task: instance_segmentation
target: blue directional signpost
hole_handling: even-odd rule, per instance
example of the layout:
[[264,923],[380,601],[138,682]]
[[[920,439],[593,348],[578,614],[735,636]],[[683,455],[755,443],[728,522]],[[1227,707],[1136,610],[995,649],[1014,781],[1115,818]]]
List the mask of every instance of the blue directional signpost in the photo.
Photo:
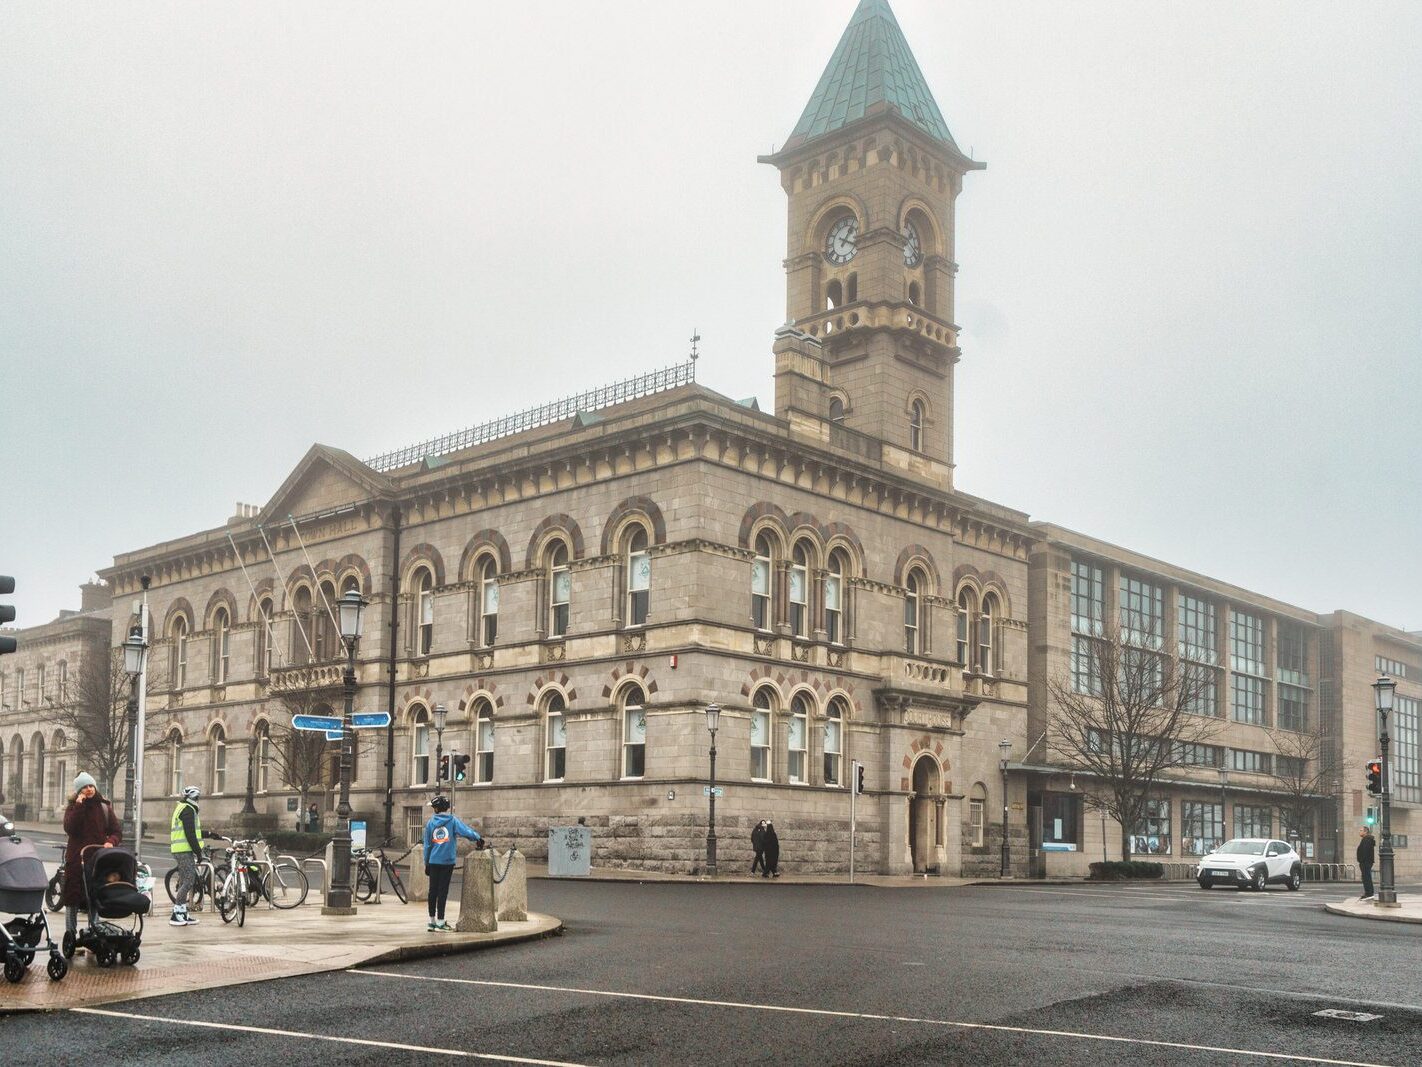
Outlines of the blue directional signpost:
[[[340,741],[343,735],[340,717],[331,716],[295,715],[292,719],[292,725],[294,729],[317,732],[324,732],[328,741]],[[387,727],[391,721],[390,713],[385,711],[380,712],[352,713],[352,728],[359,729],[374,729]]]
[[325,732],[334,731],[339,738],[341,729],[341,718],[332,716],[294,715],[292,721],[292,727],[298,730]]
[[385,728],[390,724],[391,720],[390,712],[384,711],[352,714],[352,727],[358,729]]

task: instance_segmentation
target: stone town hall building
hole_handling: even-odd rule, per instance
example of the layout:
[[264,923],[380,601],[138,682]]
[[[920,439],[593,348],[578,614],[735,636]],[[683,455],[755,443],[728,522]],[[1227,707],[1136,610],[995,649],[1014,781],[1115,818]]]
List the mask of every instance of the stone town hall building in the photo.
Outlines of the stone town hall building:
[[[865,764],[867,792],[857,802],[859,867],[884,872],[997,873],[1004,805],[1014,869],[1075,870],[1120,840],[1083,803],[1083,787],[1047,741],[1048,679],[1065,675],[1102,618],[1142,620],[1161,648],[1210,668],[1221,741],[1175,772],[1140,830],[1138,851],[1181,860],[1225,834],[1291,835],[1324,859],[1362,808],[1351,787],[1320,795],[1318,825],[1288,826],[1275,814],[1283,734],[1320,738],[1317,760],[1354,766],[1371,754],[1369,681],[1382,661],[1395,666],[1413,729],[1397,752],[1414,795],[1422,638],[1347,615],[1320,616],[1050,525],[954,489],[955,215],[965,178],[982,167],[956,145],[886,1],[862,0],[786,145],[771,157],[788,200],[787,324],[774,333],[774,414],[696,385],[691,364],[365,462],[332,447],[314,446],[261,509],[244,508],[223,526],[117,556],[109,570],[113,644],[124,637],[142,576],[150,576],[154,624],[145,815],[164,820],[182,782],[201,784],[212,824],[236,814],[251,788],[257,812],[291,826],[296,802],[270,751],[292,711],[340,710],[340,647],[324,605],[354,587],[371,601],[359,654],[357,709],[394,711],[393,729],[369,736],[357,758],[352,805],[377,827],[388,815],[397,834],[417,825],[435,782],[433,708],[449,709],[443,747],[474,756],[457,809],[537,856],[547,828],[584,818],[594,831],[598,864],[697,871],[705,858],[708,702],[723,705],[717,743],[723,869],[749,864],[748,829],[762,816],[777,822],[787,868],[839,872],[848,864],[851,759]],[[1002,740],[1011,744],[1007,773],[998,766]]]

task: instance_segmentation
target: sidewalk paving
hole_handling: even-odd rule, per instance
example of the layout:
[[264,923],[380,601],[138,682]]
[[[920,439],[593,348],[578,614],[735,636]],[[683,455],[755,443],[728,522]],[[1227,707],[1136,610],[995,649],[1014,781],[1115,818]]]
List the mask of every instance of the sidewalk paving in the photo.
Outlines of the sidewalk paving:
[[1398,894],[1398,907],[1378,907],[1373,900],[1364,900],[1352,898],[1334,903],[1327,903],[1323,906],[1328,912],[1353,918],[1402,923],[1422,923],[1422,896]]
[[[57,1010],[346,969],[360,965],[471,951],[545,937],[560,932],[563,923],[555,917],[531,913],[527,922],[502,922],[495,934],[428,933],[426,907],[418,903],[402,905],[389,896],[381,905],[360,905],[356,916],[322,916],[318,894],[313,893],[305,905],[287,912],[261,907],[249,911],[245,926],[228,925],[211,909],[196,914],[200,925],[178,929],[168,924],[169,907],[156,907],[146,921],[140,959],[136,965],[100,969],[89,955],[76,955],[66,979],[53,983],[44,972],[48,954],[40,952],[20,983],[0,982],[0,1013]],[[51,928],[58,937],[63,930],[63,914],[50,916]],[[448,922],[457,922],[458,906],[452,902]]]

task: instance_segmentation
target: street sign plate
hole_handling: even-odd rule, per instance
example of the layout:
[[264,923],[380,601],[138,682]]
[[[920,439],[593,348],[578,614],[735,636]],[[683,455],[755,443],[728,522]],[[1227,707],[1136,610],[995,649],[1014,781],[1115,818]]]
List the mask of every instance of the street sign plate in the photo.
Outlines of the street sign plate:
[[[714,794],[717,798],[724,796],[724,787],[720,786],[716,786],[714,789]],[[708,797],[712,796],[713,792],[712,786],[703,786],[703,796]]]
[[341,720],[336,717],[305,715],[297,715],[292,717],[292,726],[298,730],[321,731],[339,731],[341,727]]
[[352,726],[357,729],[370,728],[384,728],[390,725],[391,719],[390,713],[386,711],[379,712],[357,713],[352,714]]
[[342,730],[338,729],[336,730],[327,730],[325,734],[327,741],[338,741],[342,740],[343,734]]

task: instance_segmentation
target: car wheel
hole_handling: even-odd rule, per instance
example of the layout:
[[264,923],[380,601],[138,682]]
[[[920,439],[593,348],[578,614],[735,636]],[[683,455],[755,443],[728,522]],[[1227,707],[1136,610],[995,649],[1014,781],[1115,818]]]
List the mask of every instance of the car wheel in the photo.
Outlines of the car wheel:
[[1265,868],[1259,867],[1253,873],[1251,884],[1251,888],[1257,892],[1262,892],[1266,889],[1267,883],[1267,872]]
[[1297,891],[1301,888],[1302,878],[1301,866],[1296,865],[1292,868],[1287,883],[1288,890]]
[[1204,877],[1196,879],[1201,889],[1208,890],[1212,888],[1213,882],[1208,878],[1202,878]]

